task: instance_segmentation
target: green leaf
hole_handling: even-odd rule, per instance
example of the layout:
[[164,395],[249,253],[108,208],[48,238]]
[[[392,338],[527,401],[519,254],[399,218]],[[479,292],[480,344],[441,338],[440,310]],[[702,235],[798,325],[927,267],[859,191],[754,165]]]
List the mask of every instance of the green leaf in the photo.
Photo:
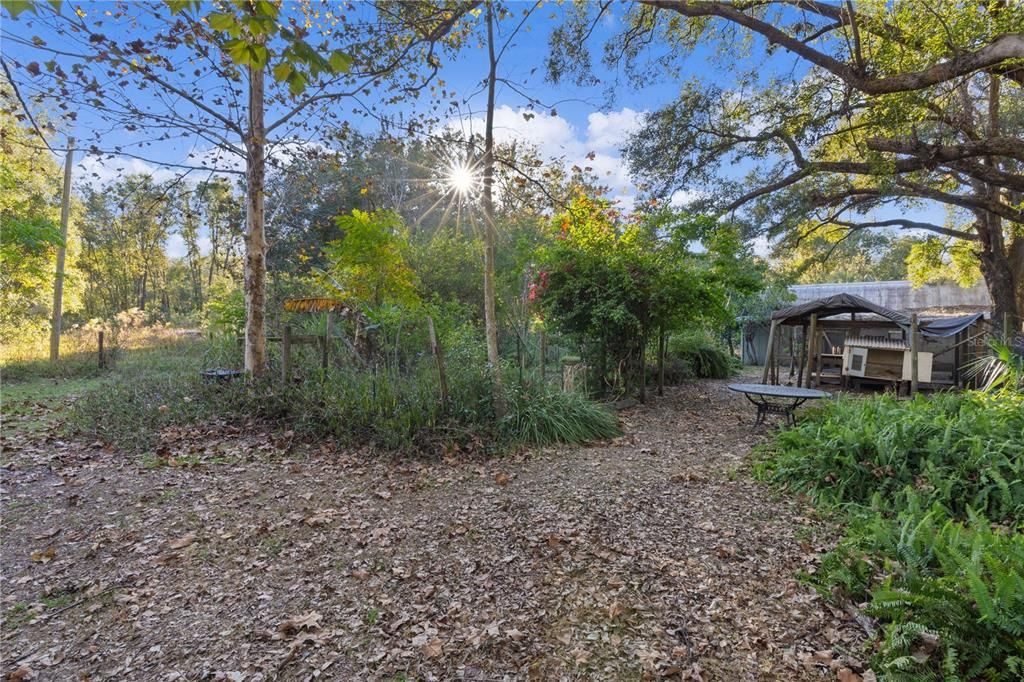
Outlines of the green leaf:
[[275,33],[277,29],[277,23],[274,18],[262,15],[258,15],[245,18],[244,22],[251,35],[255,37],[267,36]]
[[306,77],[301,72],[295,71],[291,75],[287,80],[289,87],[289,91],[293,96],[297,96],[301,94],[305,91],[307,83]]
[[30,11],[34,14],[39,14],[34,2],[27,0],[0,0],[0,5],[8,11],[12,19],[16,19],[21,14],[26,11]]
[[286,61],[280,61],[273,69],[273,75],[276,81],[283,82],[287,80],[294,70],[291,64]]
[[223,48],[230,58],[236,63],[240,65],[249,65],[251,58],[251,54],[249,50],[249,46],[246,41],[239,39],[233,39],[225,43]]
[[346,73],[351,67],[353,60],[351,56],[339,50],[333,50],[330,56],[329,63],[331,68],[335,74]]
[[165,0],[165,3],[171,11],[172,14],[178,14],[185,11],[191,7],[198,6],[199,3],[192,0]]
[[212,13],[207,17],[207,21],[212,29],[222,31],[230,31],[238,26],[238,21],[235,15],[227,13]]
[[260,14],[275,18],[279,15],[279,7],[273,3],[269,2],[266,0],[259,0],[256,4],[256,11]]
[[250,64],[257,69],[262,69],[267,65],[269,58],[269,51],[264,45],[253,44],[255,45],[249,45],[248,49],[250,56]]

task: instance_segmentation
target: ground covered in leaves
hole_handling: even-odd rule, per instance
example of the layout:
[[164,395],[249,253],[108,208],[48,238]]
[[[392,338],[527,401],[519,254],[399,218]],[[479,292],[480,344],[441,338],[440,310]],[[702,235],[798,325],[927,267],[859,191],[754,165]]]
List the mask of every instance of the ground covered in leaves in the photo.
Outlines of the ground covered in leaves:
[[[833,533],[797,501],[782,499],[748,477],[749,449],[764,433],[752,432],[753,410],[718,381],[667,389],[667,395],[621,413],[625,436],[589,447],[552,449],[489,459],[457,453],[432,461],[398,460],[293,441],[290,435],[214,424],[199,432],[166,431],[161,451],[137,460],[103,445],[62,442],[45,430],[5,428],[2,476],[2,673],[11,679],[98,680],[476,680],[663,679],[732,680],[871,679],[854,656],[864,635],[847,614],[832,608],[794,577],[797,570],[813,570]],[[39,419],[30,409],[19,420]]]

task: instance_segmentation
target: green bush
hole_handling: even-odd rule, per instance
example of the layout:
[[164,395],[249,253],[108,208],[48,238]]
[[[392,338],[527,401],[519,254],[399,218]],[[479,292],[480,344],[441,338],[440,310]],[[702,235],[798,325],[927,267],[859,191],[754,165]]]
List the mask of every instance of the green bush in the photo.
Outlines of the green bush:
[[981,516],[971,512],[967,523],[947,519],[941,506],[925,514],[915,505],[894,520],[875,514],[855,523],[848,537],[824,559],[823,567],[812,581],[827,598],[838,593],[858,602],[866,602],[865,612],[884,623],[875,664],[886,680],[964,679],[1017,680],[1024,672],[1024,534],[993,526]]
[[211,419],[242,421],[252,418],[293,430],[302,437],[329,437],[348,444],[372,443],[389,449],[426,448],[449,435],[469,430],[480,433],[493,423],[493,413],[489,413],[489,384],[481,371],[476,377],[464,371],[454,373],[449,383],[450,401],[446,408],[440,404],[436,375],[425,368],[410,375],[371,368],[333,367],[309,373],[305,380],[283,385],[275,374],[256,381],[210,382],[195,374],[121,378],[83,396],[73,406],[73,423],[79,430],[135,452],[151,449],[158,443],[160,430],[171,425],[187,425]]
[[739,362],[718,342],[712,339],[702,331],[696,333],[676,334],[669,337],[666,353],[666,378],[670,383],[699,378],[724,379],[733,376],[739,368]]
[[881,395],[869,399],[843,398],[821,406],[796,427],[780,432],[765,451],[766,459],[758,465],[758,472],[765,478],[829,504],[854,503],[889,512],[904,509],[908,492],[920,497],[926,506],[941,504],[952,517],[965,518],[968,506],[993,519],[1008,520],[1024,518],[1024,396],[1008,394],[998,396],[978,392],[920,395],[909,401]]
[[1004,391],[997,395],[969,392],[901,400],[888,396],[842,399],[813,410],[802,424],[780,432],[761,452],[755,471],[761,477],[844,512],[849,526],[845,539],[823,559],[820,571],[809,579],[826,596],[866,603],[866,612],[880,620],[883,629],[873,657],[872,667],[887,680],[1017,680],[1024,674],[1024,482],[1024,396]]
[[505,440],[543,446],[555,443],[577,443],[613,437],[621,434],[616,416],[605,408],[591,401],[581,394],[573,391],[562,391],[542,385],[526,389],[514,390],[509,406],[509,412],[500,423],[501,433]]

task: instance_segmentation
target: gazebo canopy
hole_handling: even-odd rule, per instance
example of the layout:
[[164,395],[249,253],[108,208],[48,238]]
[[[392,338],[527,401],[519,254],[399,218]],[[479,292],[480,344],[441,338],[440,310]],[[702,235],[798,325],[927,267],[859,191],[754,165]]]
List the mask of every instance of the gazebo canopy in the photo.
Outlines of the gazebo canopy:
[[812,314],[816,314],[818,318],[842,314],[859,313],[872,313],[880,316],[902,327],[909,328],[910,324],[909,316],[873,303],[861,297],[849,294],[839,294],[822,299],[808,302],[773,312],[771,319],[779,324],[788,325],[800,325],[808,323]]
[[[771,318],[773,322],[782,325],[803,325],[809,323],[811,315],[823,318],[841,314],[864,313],[874,314],[909,331],[911,321],[908,315],[876,304],[858,296],[844,293],[790,307],[773,312]],[[952,336],[969,327],[984,316],[980,313],[957,317],[936,319],[920,323],[919,330],[924,337],[941,338]]]

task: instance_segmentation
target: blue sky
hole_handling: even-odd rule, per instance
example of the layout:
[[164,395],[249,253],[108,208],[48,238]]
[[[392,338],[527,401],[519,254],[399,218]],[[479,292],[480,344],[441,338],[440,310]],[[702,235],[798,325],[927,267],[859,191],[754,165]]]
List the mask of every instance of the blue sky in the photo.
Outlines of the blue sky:
[[[637,92],[621,77],[613,99],[609,99],[606,84],[621,74],[608,71],[600,62],[602,44],[617,31],[621,9],[610,12],[593,34],[594,62],[601,84],[584,88],[567,83],[552,84],[544,80],[548,41],[552,29],[562,21],[565,7],[552,4],[535,11],[510,45],[499,67],[499,75],[518,84],[525,93],[555,108],[557,116],[548,109],[537,107],[531,120],[521,116],[529,101],[501,83],[497,95],[497,129],[500,136],[523,138],[537,145],[545,156],[566,158],[567,163],[584,162],[589,151],[599,154],[591,165],[609,180],[617,194],[628,188],[628,174],[621,167],[618,150],[626,135],[638,124],[639,115],[673,98],[678,84],[666,81]],[[107,172],[100,171],[100,160],[94,157],[78,162],[86,172],[100,172],[104,179],[114,176],[116,167],[131,170],[155,170],[160,163],[187,163],[189,152],[203,151],[203,142],[191,139],[157,143],[139,152],[153,163],[119,158],[117,163],[104,162]],[[480,81],[487,75],[482,51],[475,46],[466,48],[455,61],[446,62],[438,76],[462,98],[468,93],[480,91]],[[137,29],[102,16],[114,3],[101,2],[65,3],[64,13],[80,8],[90,22],[94,17],[104,22],[100,31],[125,43],[135,38]],[[25,12],[18,21],[5,21],[4,31],[26,40],[39,35],[51,45],[62,41],[42,23]],[[461,109],[462,121],[453,116],[452,124],[467,130],[481,130],[484,95],[480,92]],[[88,139],[92,130],[105,128],[87,109],[82,109],[74,123],[61,125],[61,133]],[[47,54],[6,40],[3,52],[25,64],[50,58]],[[103,149],[139,138],[140,134],[115,129],[104,136]],[[416,110],[422,111],[426,103],[421,100],[408,106],[389,106],[383,112],[410,116]],[[352,115],[347,118],[351,125],[370,132],[377,125],[375,121]],[[704,72],[708,65],[701,54],[691,59],[688,71],[693,74]],[[499,40],[519,21],[517,16],[499,25]],[[137,92],[138,102],[154,102],[152,92]],[[509,6],[517,12],[533,3],[513,2]],[[145,25],[153,26],[140,10],[137,18]],[[341,104],[338,109],[349,110],[351,105]]]
[[[619,30],[624,6],[616,6],[594,30],[590,44],[599,85],[583,87],[564,82],[556,85],[545,81],[545,63],[551,31],[562,22],[566,6],[552,4],[535,11],[510,45],[499,67],[499,75],[516,83],[525,92],[544,103],[556,105],[557,114],[538,106],[529,120],[523,114],[529,102],[504,84],[497,91],[496,132],[499,138],[525,140],[536,146],[544,157],[563,159],[566,165],[591,166],[617,199],[628,205],[635,190],[619,150],[627,135],[639,125],[643,114],[673,100],[684,80],[698,76],[727,89],[734,84],[734,74],[721,68],[708,48],[701,48],[682,62],[679,77],[667,77],[642,90],[634,89],[621,72],[611,71],[601,63],[602,47]],[[79,178],[99,182],[129,172],[151,172],[159,179],[175,176],[179,172],[159,165],[188,162],[188,153],[208,154],[210,144],[193,139],[155,143],[143,151],[150,161],[122,158],[111,161],[92,156],[79,159],[75,170]],[[462,99],[467,93],[478,92],[449,124],[477,132],[482,131],[484,98],[480,84],[487,72],[482,50],[472,46],[464,50],[456,60],[445,64],[438,76]],[[104,21],[103,32],[126,43],[141,29],[121,23],[112,25],[103,15],[113,4],[101,2],[65,3],[65,13],[79,6],[90,21],[93,17]],[[755,47],[752,57],[766,73],[802,73],[804,66],[794,57],[780,50],[767,57]],[[3,32],[26,40],[38,35],[52,44],[60,38],[24,13],[18,22],[4,20]],[[8,40],[3,47],[5,55],[26,63],[46,56]],[[88,110],[81,110],[73,132],[80,140],[99,124]],[[104,136],[105,146],[137,139],[139,134],[115,129]],[[422,100],[419,104],[390,106],[385,113],[409,116],[425,107]],[[377,122],[349,114],[347,119],[355,127],[372,132]],[[499,25],[499,42],[518,21],[516,16]],[[533,4],[514,1],[509,5],[516,14]],[[168,247],[173,255],[180,255],[180,240],[172,239]],[[138,92],[139,102],[154,103],[152,93]],[[921,217],[942,222],[942,217],[923,210]],[[350,111],[351,103],[339,106],[340,111]],[[610,98],[610,83],[617,84]],[[141,19],[143,28],[152,23]]]

